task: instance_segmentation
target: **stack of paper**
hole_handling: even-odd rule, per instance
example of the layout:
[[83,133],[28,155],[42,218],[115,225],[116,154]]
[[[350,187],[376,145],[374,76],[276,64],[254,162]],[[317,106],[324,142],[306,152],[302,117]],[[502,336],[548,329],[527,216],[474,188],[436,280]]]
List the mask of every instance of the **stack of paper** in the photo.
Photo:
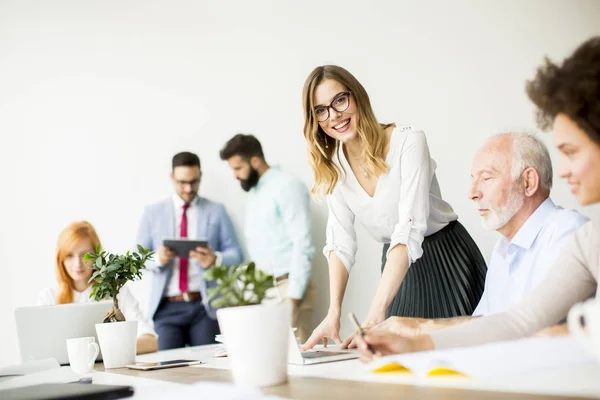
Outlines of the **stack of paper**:
[[53,358],[47,358],[49,359],[34,360],[26,362],[21,364],[13,365],[6,367],[0,368],[0,382],[6,379],[14,377],[27,375],[43,371],[60,368],[60,364]]
[[535,337],[512,341],[501,342],[466,348],[443,350],[388,356],[374,361],[367,365],[368,370],[375,373],[410,373],[420,376],[453,375],[475,378],[482,378],[495,377],[536,371],[552,368],[596,363],[595,358],[573,337]]
[[228,354],[226,345],[224,341],[224,338],[222,334],[217,334],[215,337],[215,341],[221,344],[215,347],[214,353],[214,357],[227,357]]

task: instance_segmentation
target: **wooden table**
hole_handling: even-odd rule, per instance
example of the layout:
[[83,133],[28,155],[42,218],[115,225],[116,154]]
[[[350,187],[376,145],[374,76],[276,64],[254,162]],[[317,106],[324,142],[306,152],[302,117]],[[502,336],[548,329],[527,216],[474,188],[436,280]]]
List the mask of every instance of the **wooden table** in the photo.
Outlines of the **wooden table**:
[[[578,397],[564,397],[502,392],[493,392],[485,391],[397,384],[367,382],[295,376],[289,376],[287,383],[262,389],[265,394],[300,400],[327,399],[343,399],[347,400],[360,399],[417,399],[422,400],[443,398],[447,399],[468,400],[472,399],[511,400],[566,399]],[[200,382],[211,382],[232,383],[231,371],[225,369],[190,367],[168,369],[152,371],[141,371],[126,369],[112,369],[106,372],[171,382],[189,384]]]

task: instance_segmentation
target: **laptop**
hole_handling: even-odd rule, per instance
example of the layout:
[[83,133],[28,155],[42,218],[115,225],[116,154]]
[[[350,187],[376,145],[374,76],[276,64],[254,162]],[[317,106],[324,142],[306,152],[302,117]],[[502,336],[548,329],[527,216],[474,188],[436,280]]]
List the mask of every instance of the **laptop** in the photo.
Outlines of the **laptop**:
[[297,342],[292,329],[289,329],[288,350],[288,364],[306,365],[354,359],[359,357],[357,350],[349,350],[336,348],[331,350],[324,348],[310,350],[302,352]]
[[[289,328],[288,349],[288,364],[305,365],[355,359],[359,357],[357,350],[331,349],[314,349],[303,352],[301,351],[294,333],[294,329]],[[224,336],[221,334],[215,335],[215,341],[222,344],[215,348],[215,357],[227,357],[227,349]]]
[[64,304],[60,305],[17,308],[15,312],[15,317],[21,357],[22,362],[50,358],[54,358],[62,365],[68,365],[66,340],[72,338],[95,336],[97,343],[98,341],[94,324],[102,323],[104,316],[112,306],[112,300],[99,302]]
[[4,400],[65,400],[69,399],[77,400],[81,399],[90,400],[119,399],[133,396],[135,390],[130,386],[120,386],[92,384],[64,383],[48,383],[0,391],[0,398]]

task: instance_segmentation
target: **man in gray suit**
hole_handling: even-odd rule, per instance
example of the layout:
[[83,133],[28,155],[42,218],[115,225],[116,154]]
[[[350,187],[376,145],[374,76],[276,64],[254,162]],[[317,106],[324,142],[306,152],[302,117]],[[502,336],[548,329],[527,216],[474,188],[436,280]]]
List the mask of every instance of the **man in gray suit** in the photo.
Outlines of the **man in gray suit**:
[[[156,252],[156,263],[148,266],[148,270],[153,273],[149,309],[149,317],[154,320],[160,350],[213,343],[215,335],[219,332],[215,310],[203,301],[206,297],[206,290],[215,282],[206,282],[201,278],[205,271],[215,265],[236,265],[242,261],[242,254],[230,219],[222,205],[197,195],[201,179],[200,161],[197,155],[189,152],[181,152],[173,157],[171,178],[176,192],[167,200],[145,207],[136,242]],[[205,238],[209,244],[207,248],[198,247],[185,258],[178,258],[174,252],[163,245],[163,238]]]

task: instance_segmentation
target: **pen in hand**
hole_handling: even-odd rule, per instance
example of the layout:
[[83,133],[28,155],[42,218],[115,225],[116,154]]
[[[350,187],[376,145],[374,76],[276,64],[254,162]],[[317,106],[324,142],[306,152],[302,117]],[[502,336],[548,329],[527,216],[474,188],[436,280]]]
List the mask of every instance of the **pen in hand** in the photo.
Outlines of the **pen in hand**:
[[[356,327],[358,332],[363,339],[365,334],[364,330],[361,326],[359,322],[354,313],[350,312],[349,316],[353,323]],[[373,348],[370,344],[366,344],[369,350],[372,354],[376,354]]]

